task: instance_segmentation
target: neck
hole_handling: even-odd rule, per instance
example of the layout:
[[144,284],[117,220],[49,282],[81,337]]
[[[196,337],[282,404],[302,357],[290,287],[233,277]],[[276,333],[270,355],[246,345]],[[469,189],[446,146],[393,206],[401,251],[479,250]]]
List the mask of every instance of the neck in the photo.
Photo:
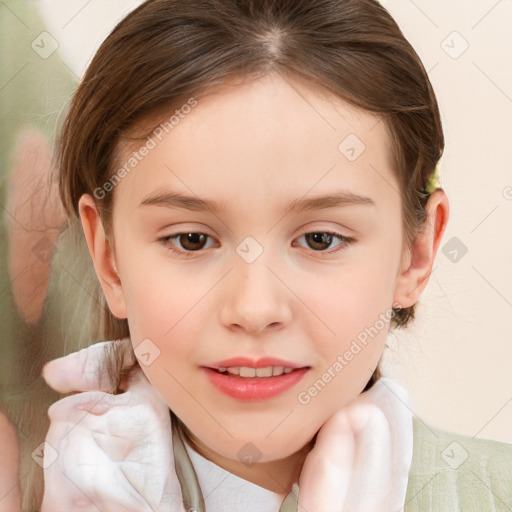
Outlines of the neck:
[[299,451],[287,457],[282,459],[249,465],[236,460],[224,457],[218,454],[205,445],[187,429],[185,425],[181,424],[182,431],[187,441],[195,451],[212,462],[233,474],[239,477],[275,493],[285,495],[291,491],[294,482],[298,482],[300,474],[305,458],[314,445],[314,438]]

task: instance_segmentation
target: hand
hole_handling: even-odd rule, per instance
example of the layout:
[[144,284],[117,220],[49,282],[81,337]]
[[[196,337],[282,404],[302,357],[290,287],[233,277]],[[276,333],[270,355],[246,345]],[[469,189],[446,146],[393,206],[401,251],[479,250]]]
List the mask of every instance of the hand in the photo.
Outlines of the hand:
[[299,510],[306,512],[321,510],[325,512],[399,512],[403,509],[412,454],[412,418],[410,410],[400,400],[396,400],[396,393],[392,392],[389,379],[382,378],[370,390],[362,394],[350,404],[333,415],[318,432],[315,446],[306,457],[299,480]]
[[164,401],[139,369],[122,394],[116,395],[104,392],[111,387],[108,377],[100,374],[106,343],[130,343],[129,338],[115,342],[103,342],[48,363],[43,370],[43,377],[50,386],[60,392],[83,391],[59,400],[49,408],[50,425],[46,440],[50,446],[46,446],[44,456],[44,469],[45,488],[41,512],[70,512],[77,510],[84,512],[101,510],[105,512],[134,511],[184,512],[181,489],[175,472],[169,409]]

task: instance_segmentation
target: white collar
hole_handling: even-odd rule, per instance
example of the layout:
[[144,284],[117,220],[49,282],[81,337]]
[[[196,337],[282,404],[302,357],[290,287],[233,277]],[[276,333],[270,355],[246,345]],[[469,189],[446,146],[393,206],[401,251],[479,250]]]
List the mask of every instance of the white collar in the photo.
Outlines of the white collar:
[[204,457],[194,450],[185,439],[185,446],[195,470],[203,495],[208,512],[219,512],[227,510],[231,512],[276,512],[285,498],[287,493],[281,494],[275,493],[229,472]]

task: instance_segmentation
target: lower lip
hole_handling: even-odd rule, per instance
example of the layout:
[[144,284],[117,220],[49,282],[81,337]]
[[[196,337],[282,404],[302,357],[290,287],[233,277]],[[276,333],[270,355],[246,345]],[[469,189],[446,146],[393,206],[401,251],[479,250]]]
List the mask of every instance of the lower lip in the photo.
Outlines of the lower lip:
[[240,400],[248,401],[265,400],[276,396],[291,388],[299,382],[304,376],[309,368],[302,368],[296,369],[289,373],[278,376],[270,377],[242,377],[218,372],[210,368],[202,368],[213,385],[222,392],[231,397]]

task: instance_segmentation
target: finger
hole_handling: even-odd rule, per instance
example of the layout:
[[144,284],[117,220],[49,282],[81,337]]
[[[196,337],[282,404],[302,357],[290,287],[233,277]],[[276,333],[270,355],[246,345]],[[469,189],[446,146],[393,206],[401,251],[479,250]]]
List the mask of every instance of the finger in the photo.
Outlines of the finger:
[[122,350],[125,355],[124,367],[128,367],[135,362],[135,358],[131,350],[127,350],[132,346],[128,337],[122,340],[100,342],[66,356],[50,361],[44,366],[42,374],[48,385],[60,393],[95,390],[104,391],[110,391],[113,385],[113,379],[108,375],[106,366],[108,350],[114,348]]
[[383,511],[388,509],[388,496],[391,480],[394,476],[391,464],[391,454],[392,450],[390,429],[386,417],[376,405],[358,405],[348,414],[364,418],[363,427],[357,432],[355,442],[355,452],[352,479],[346,501],[344,511],[351,512]]
[[330,512],[340,512],[344,511],[343,505],[346,499],[350,483],[355,447],[354,435],[351,424],[346,412],[342,410],[329,419],[318,432],[315,446],[306,458],[299,480],[299,495],[298,499],[299,509],[308,512],[318,510]]
[[124,405],[129,405],[132,397],[126,394],[116,395],[98,391],[96,392],[91,391],[89,392],[83,392],[68,396],[52,404],[48,410],[48,415],[51,423],[58,422],[80,423],[88,413],[96,416],[102,416],[114,408]]
[[114,410],[124,408],[122,414],[128,415],[139,405],[144,405],[154,414],[169,416],[169,410],[167,404],[158,392],[151,385],[140,369],[131,379],[128,390],[122,394],[114,395],[110,393],[101,391],[94,391],[80,392],[63,398],[52,404],[47,411],[51,422],[57,422],[61,421],[74,422],[82,421],[86,414],[91,414],[95,416],[101,416]]

